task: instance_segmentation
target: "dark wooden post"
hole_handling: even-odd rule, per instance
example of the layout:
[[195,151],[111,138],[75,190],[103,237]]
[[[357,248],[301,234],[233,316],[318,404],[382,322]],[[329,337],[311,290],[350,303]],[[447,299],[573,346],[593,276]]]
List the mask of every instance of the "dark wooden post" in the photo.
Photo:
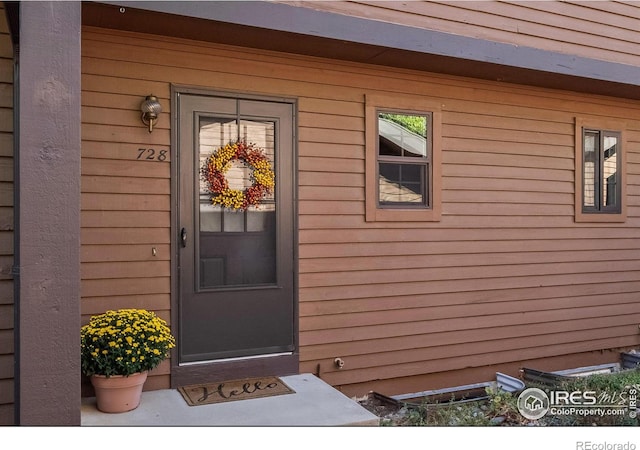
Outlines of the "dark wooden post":
[[18,420],[20,425],[80,425],[80,369],[79,346],[80,308],[80,107],[81,83],[80,76],[81,2],[51,2],[19,2],[19,49],[16,85],[18,92],[16,133],[17,143],[17,259],[14,271],[17,277],[18,359]]

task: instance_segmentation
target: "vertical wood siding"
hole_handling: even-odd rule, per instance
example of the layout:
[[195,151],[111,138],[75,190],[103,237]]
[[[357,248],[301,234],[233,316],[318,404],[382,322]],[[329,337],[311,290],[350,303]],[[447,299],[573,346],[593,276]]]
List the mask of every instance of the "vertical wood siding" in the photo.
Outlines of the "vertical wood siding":
[[[138,147],[169,148],[169,83],[298,98],[300,356],[302,372],[311,372],[355,395],[382,385],[388,393],[462,380],[468,383],[500,369],[515,371],[525,361],[548,366],[616,359],[615,349],[639,345],[640,311],[640,103],[631,101],[305,57],[166,38],[83,28],[83,92],[82,233],[83,316],[116,307],[140,306],[156,310],[169,319],[169,240],[170,178],[169,163],[136,160]],[[442,221],[433,223],[365,222],[364,98],[373,93],[418,95],[442,104]],[[623,121],[627,124],[628,219],[624,224],[574,224],[574,119],[581,114]],[[137,106],[150,92],[160,97],[164,110],[156,131],[149,135],[140,122]],[[342,357],[346,364],[341,371],[332,366],[335,357]],[[151,246],[159,247],[158,257],[151,257]],[[158,377],[157,386],[169,385],[167,379]]]
[[640,2],[597,1],[568,2],[562,1],[411,1],[407,2],[395,1],[293,1],[284,3],[336,13],[405,25],[500,42],[640,66]]
[[0,3],[0,425],[14,425],[14,419],[14,294],[12,276],[14,238],[13,205],[13,50],[4,8],[4,4]]

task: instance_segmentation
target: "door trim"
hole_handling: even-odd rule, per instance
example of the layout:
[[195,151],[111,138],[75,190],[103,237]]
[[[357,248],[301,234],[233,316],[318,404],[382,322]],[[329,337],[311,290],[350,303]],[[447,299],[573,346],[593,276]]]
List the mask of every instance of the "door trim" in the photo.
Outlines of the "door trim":
[[177,153],[179,146],[179,119],[178,102],[179,96],[187,94],[291,104],[293,112],[292,123],[293,127],[292,146],[293,157],[292,178],[293,190],[292,194],[293,202],[291,206],[293,229],[292,243],[293,247],[293,273],[294,351],[287,354],[275,354],[252,357],[179,364],[179,356],[177,347],[171,350],[170,384],[172,388],[193,384],[254,376],[290,375],[299,373],[299,278],[298,201],[298,145],[297,132],[298,102],[296,98],[265,96],[259,94],[217,90],[194,86],[190,86],[171,84],[171,122],[170,126],[171,140],[171,220],[170,235],[171,259],[170,263],[171,271],[170,314],[172,330],[176,336],[180,336],[179,299],[180,294],[179,277],[179,256],[180,251],[179,238],[180,231],[179,202],[179,178],[180,168]]

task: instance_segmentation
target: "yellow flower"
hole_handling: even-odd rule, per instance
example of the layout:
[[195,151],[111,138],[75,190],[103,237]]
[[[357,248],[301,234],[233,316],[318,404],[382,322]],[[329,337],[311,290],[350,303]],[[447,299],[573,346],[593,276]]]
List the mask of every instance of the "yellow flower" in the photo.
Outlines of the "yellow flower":
[[82,369],[84,374],[128,375],[137,371],[154,369],[167,355],[168,350],[174,346],[175,341],[166,322],[151,312],[144,310],[126,309],[117,311],[109,311],[101,315],[92,317],[89,323],[81,328],[81,339]]

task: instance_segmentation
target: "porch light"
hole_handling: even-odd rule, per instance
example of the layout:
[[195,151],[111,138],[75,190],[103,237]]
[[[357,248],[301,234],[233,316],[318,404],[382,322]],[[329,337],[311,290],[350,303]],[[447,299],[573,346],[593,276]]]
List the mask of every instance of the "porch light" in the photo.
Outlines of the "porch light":
[[160,103],[157,97],[153,95],[148,95],[150,96],[146,96],[145,100],[141,103],[142,121],[149,129],[149,133],[151,133],[160,113],[162,112],[162,108]]

